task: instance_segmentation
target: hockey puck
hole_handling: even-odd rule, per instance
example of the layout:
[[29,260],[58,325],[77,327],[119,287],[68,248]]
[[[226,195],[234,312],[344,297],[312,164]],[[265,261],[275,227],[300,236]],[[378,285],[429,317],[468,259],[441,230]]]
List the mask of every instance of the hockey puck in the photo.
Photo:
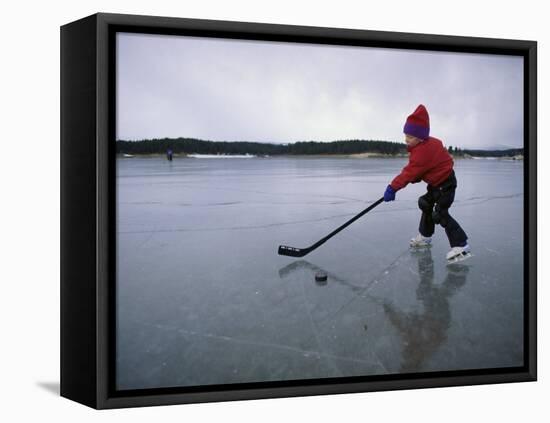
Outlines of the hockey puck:
[[327,273],[320,271],[315,274],[315,280],[318,282],[323,282],[327,281],[328,275],[327,277]]

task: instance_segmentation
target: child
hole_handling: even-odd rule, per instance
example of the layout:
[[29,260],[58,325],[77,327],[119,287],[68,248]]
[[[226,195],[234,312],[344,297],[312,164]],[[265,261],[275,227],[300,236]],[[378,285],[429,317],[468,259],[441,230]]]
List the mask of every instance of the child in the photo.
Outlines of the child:
[[467,242],[467,236],[456,220],[448,213],[454,199],[457,182],[453,168],[453,159],[439,139],[429,136],[429,115],[424,105],[419,105],[414,112],[408,117],[404,126],[405,139],[409,156],[409,162],[387,187],[384,196],[384,201],[395,201],[395,193],[410,183],[416,183],[422,180],[428,184],[427,193],[419,197],[418,204],[422,212],[419,228],[419,234],[414,238],[410,240],[410,247],[423,247],[430,246],[436,223],[441,225],[445,229],[451,248],[446,257],[449,262],[454,262],[470,257],[470,248]]

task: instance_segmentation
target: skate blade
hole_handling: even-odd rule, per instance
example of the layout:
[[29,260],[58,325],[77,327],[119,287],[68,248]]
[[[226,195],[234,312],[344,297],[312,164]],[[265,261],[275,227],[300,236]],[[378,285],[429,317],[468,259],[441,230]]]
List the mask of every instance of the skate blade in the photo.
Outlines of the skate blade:
[[447,260],[447,264],[452,264],[460,262],[465,260],[473,256],[470,252],[466,252],[468,253],[461,254],[452,258]]

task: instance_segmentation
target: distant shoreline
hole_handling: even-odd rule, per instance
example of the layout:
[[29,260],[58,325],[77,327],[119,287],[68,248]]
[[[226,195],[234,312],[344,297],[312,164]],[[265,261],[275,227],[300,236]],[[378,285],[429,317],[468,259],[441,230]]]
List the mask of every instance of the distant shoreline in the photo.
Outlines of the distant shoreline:
[[[228,154],[222,155],[194,154],[190,155],[182,153],[174,153],[172,158],[189,160],[196,159],[233,159],[237,158],[242,159],[258,159],[281,158],[293,158],[308,159],[331,158],[354,159],[404,159],[408,158],[408,154],[397,154],[393,155],[389,154],[373,153],[343,154],[289,154],[267,155],[234,155]],[[485,157],[479,156],[466,156],[460,155],[458,156],[452,155],[454,160],[490,160],[513,161],[520,161],[524,160],[523,155],[494,157],[490,156]],[[119,153],[115,156],[120,159],[143,158],[166,158],[166,154],[156,153],[147,153],[125,154]]]
[[[221,154],[217,155],[211,154],[195,154],[173,153],[173,158],[186,159],[190,159],[225,158],[286,158],[357,158],[361,159],[374,158],[407,158],[408,154],[398,154],[394,155],[375,153],[342,154],[288,154],[266,155],[243,155],[237,154],[233,155],[229,154]],[[144,153],[126,154],[118,153],[115,155],[119,158],[165,158],[167,154],[157,153]]]

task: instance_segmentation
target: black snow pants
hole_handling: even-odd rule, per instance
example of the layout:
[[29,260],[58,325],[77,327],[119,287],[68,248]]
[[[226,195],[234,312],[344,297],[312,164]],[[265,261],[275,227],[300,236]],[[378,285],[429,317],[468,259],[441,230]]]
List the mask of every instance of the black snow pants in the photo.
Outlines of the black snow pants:
[[419,197],[418,203],[419,207],[422,211],[419,228],[419,233],[425,237],[431,237],[435,229],[435,224],[439,224],[444,228],[451,247],[462,246],[466,245],[467,240],[467,236],[456,220],[449,214],[449,210],[454,200],[457,181],[453,170],[449,176],[443,183],[437,186],[427,185],[427,193]]

